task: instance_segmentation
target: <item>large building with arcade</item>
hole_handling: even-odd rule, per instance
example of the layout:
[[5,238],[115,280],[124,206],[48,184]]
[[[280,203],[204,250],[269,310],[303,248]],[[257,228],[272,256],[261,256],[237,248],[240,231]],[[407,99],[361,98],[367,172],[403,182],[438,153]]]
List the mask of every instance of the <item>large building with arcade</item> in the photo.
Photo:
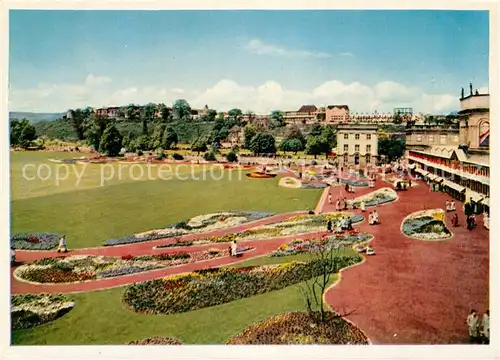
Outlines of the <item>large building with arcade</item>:
[[428,126],[414,126],[406,130],[406,154],[410,169],[424,178],[439,184],[451,195],[462,201],[469,202],[476,206],[477,211],[488,210],[490,193],[489,140],[490,135],[489,94],[479,94],[477,90],[473,93],[471,84],[469,95],[465,96],[463,89],[460,100],[459,125],[446,127]]

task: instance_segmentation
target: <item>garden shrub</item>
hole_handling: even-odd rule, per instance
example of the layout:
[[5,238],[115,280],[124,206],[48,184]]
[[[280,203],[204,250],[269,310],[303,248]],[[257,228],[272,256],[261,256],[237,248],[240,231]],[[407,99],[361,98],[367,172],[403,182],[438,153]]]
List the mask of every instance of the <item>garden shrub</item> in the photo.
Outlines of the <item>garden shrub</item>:
[[[128,286],[123,295],[124,302],[133,310],[140,313],[157,314],[166,314],[179,313],[213,306],[283,288],[312,278],[322,274],[322,262],[327,260],[316,259],[305,263],[299,262],[294,262],[271,266],[262,266],[242,268],[224,268],[210,269],[164,279],[158,279]],[[332,260],[334,272],[338,272],[342,268],[352,265],[360,261],[361,257],[357,255],[336,257]]]
[[216,157],[214,153],[211,151],[204,153],[204,160],[209,161],[216,161]]
[[227,161],[231,162],[235,162],[239,159],[238,158],[235,152],[231,151],[232,152],[229,152],[226,156]]
[[181,154],[177,153],[174,153],[172,156],[174,160],[184,160],[184,158]]

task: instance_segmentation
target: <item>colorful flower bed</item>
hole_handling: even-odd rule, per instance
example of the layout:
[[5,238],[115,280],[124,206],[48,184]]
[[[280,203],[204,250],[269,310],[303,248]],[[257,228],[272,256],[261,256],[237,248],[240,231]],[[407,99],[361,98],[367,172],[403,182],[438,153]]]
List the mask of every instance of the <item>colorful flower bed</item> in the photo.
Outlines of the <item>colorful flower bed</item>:
[[240,232],[229,233],[221,236],[214,236],[194,241],[195,244],[201,244],[222,242],[256,240],[264,240],[273,237],[294,235],[326,231],[326,226],[329,219],[334,223],[338,222],[342,217],[349,217],[353,224],[360,222],[364,219],[363,216],[345,212],[333,212],[316,215],[299,215],[284,221],[258,227]]
[[398,198],[397,193],[393,189],[387,188],[381,188],[362,196],[358,197],[353,200],[348,200],[348,205],[352,206],[353,205],[359,208],[362,200],[364,201],[366,207],[380,205],[386,203],[394,201]]
[[[320,275],[322,262],[327,260],[315,259],[308,262],[293,262],[282,264],[240,268],[214,268],[196,271],[192,273],[178,275],[131,285],[126,288],[123,297],[124,303],[134,311],[147,314],[167,314],[180,313],[213,306],[283,288]],[[360,261],[361,257],[357,255],[337,257],[332,260],[332,265],[336,272],[343,268],[354,264]]]
[[70,311],[74,307],[75,303],[65,296],[58,294],[27,294],[25,295],[13,295],[11,298],[11,329],[14,330],[31,328],[54,320],[62,316]]
[[107,240],[103,246],[111,246],[142,242],[191,234],[212,231],[227,228],[262,219],[273,215],[272,213],[251,211],[232,211],[228,212],[223,212],[200,215],[192,218],[188,220],[179,222],[168,226],[168,228],[152,230],[117,239]]
[[442,240],[451,238],[452,234],[447,228],[444,222],[445,220],[445,211],[441,209],[432,209],[416,212],[411,214],[404,219],[401,228],[401,230],[405,235],[422,240]]
[[[393,174],[389,174],[391,175],[385,175],[383,178],[383,180],[391,184],[395,187],[396,187],[398,181],[405,183],[408,187],[409,185],[409,181],[399,177]],[[415,187],[419,185],[418,184],[416,181],[412,181],[411,187]]]
[[300,253],[314,253],[325,249],[330,249],[367,242],[373,238],[372,235],[365,233],[359,233],[356,229],[342,234],[337,234],[323,237],[319,239],[313,239],[309,240],[305,239],[298,239],[282,245],[268,256],[272,257],[280,257],[299,254]]
[[247,328],[241,333],[231,338],[226,344],[239,345],[297,345],[320,344],[355,345],[365,345],[369,344],[368,340],[362,331],[333,312],[328,312],[325,323],[314,323],[306,312],[293,312],[271,317],[261,322],[252,325]]
[[369,185],[368,181],[364,181],[353,179],[346,178],[342,178],[341,181],[342,183],[352,185],[350,186],[359,187],[368,187]]
[[151,338],[144,339],[142,340],[129,342],[128,345],[182,345],[182,342],[178,339],[170,337],[153,337]]
[[292,177],[282,177],[279,182],[279,186],[285,187],[288,188],[301,188],[302,184],[302,181]]
[[162,268],[211,259],[228,255],[228,250],[223,251],[215,249],[210,249],[207,251],[195,252],[190,254],[181,252],[177,253],[164,254],[141,256],[126,255],[121,257],[113,257],[80,255],[64,257],[59,257],[42,259],[26,265],[21,266],[15,270],[15,276],[24,280],[37,283],[62,283],[77,282],[121,276]]
[[252,173],[247,173],[246,176],[252,178],[264,179],[273,178],[277,176],[278,175],[273,173],[255,172],[250,172]]
[[11,237],[11,245],[14,249],[25,250],[48,250],[52,249],[57,248],[59,240],[61,235],[57,234],[47,233],[23,233],[21,234],[13,234]]
[[323,183],[303,183],[301,188],[304,189],[322,189],[326,187],[327,185]]

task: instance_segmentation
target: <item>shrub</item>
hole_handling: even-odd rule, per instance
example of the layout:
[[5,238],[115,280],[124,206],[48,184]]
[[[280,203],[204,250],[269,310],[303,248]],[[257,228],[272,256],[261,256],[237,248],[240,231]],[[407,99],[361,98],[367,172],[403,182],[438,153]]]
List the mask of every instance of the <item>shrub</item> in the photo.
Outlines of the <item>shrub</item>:
[[142,150],[138,150],[137,153],[138,156],[143,156],[143,151]]
[[[153,314],[166,314],[179,313],[213,306],[283,288],[290,285],[296,284],[320,275],[322,270],[321,260],[313,260],[306,263],[300,263],[296,262],[271,266],[251,267],[242,269],[224,268],[208,269],[185,275],[181,279],[177,278],[158,279],[128,286],[123,295],[124,302],[133,310],[137,312]],[[362,260],[359,255],[335,257],[331,264],[334,272],[338,272],[341,268],[349,266]]]
[[177,153],[174,153],[172,156],[174,160],[184,160],[184,158],[181,154]]
[[238,159],[237,154],[232,151],[230,152],[226,155],[226,157],[227,161],[232,162],[236,162]]
[[156,159],[158,160],[162,160],[166,158],[166,156],[163,149],[161,148],[160,147],[157,151]]
[[209,161],[216,161],[216,157],[215,155],[211,150],[210,152],[206,152],[204,155],[204,160]]

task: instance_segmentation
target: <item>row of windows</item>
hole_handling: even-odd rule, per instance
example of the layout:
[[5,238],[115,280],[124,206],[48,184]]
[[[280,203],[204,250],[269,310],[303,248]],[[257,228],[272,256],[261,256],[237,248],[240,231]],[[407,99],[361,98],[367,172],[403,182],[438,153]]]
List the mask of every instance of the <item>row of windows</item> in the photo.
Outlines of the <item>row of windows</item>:
[[[371,162],[371,156],[370,154],[366,154],[365,157],[365,161],[367,164]],[[344,154],[343,156],[343,160],[345,164],[346,163],[349,161],[348,154]]]
[[465,163],[461,163],[460,161],[452,159],[445,159],[421,154],[413,152],[410,152],[409,155],[415,158],[420,159],[443,166],[462,171],[470,174],[483,176],[488,178],[490,175],[489,169],[487,166],[471,165]]
[[[445,144],[447,141],[447,135],[440,135],[440,144]],[[427,138],[429,143],[434,143],[434,135],[428,135]],[[418,134],[416,136],[416,141],[418,142],[422,142],[422,135]],[[457,143],[459,139],[458,136],[454,136],[452,140],[453,140],[453,142]]]
[[[348,144],[344,144],[344,152],[348,152],[349,150],[349,146]],[[367,153],[371,152],[371,145],[366,145],[366,151]],[[360,145],[356,144],[355,147],[355,151],[358,152],[360,151]]]
[[[359,140],[360,139],[360,135],[361,134],[357,133],[353,135],[355,135],[355,140]],[[367,140],[371,140],[371,135],[373,134],[365,134]],[[344,139],[349,139],[349,135],[351,134],[345,133],[344,135]]]

